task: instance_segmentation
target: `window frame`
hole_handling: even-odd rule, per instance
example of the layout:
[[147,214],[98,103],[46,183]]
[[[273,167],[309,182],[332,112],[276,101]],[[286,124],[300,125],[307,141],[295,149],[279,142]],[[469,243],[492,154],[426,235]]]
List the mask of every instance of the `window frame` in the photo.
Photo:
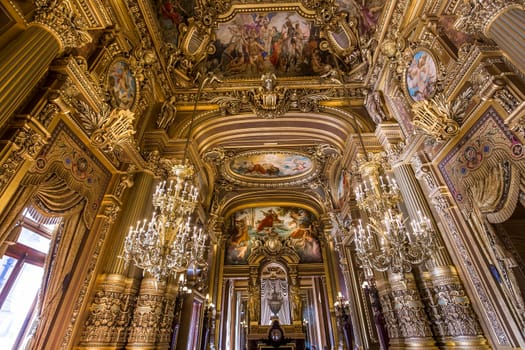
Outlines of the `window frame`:
[[[3,288],[0,292],[0,309],[2,308],[18,278],[25,264],[29,264],[44,268],[48,253],[44,253],[27,245],[18,242],[19,237],[12,237],[17,240],[9,243],[4,255],[17,260]],[[58,223],[51,229],[24,215],[19,224],[21,227],[26,229],[51,240],[54,232],[59,225]],[[23,341],[28,332],[29,323],[34,315],[39,295],[38,291],[28,311],[15,339],[12,349],[17,349]],[[41,280],[38,289],[40,291],[42,282]]]

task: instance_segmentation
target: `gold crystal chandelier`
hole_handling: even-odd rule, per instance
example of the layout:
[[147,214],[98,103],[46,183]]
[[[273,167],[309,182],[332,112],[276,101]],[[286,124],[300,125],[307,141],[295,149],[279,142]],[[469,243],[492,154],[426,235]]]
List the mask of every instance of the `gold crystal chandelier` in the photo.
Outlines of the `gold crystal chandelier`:
[[419,219],[410,223],[410,230],[406,224],[408,220],[404,219],[399,207],[401,197],[398,185],[395,180],[387,175],[388,166],[382,154],[369,153],[364,157],[360,157],[357,162],[357,170],[361,178],[361,182],[355,190],[356,201],[361,212],[365,214],[367,222],[364,226],[361,218],[353,229],[356,246],[356,253],[367,276],[371,276],[372,270],[383,271],[389,270],[394,273],[403,273],[410,272],[413,266],[426,261],[432,254],[435,248],[434,232],[429,219],[419,214]]
[[184,149],[184,161],[172,167],[170,179],[161,182],[156,188],[152,196],[153,212],[152,218],[138,223],[135,227],[131,227],[125,240],[123,257],[126,262],[132,262],[138,267],[158,280],[181,275],[191,268],[198,272],[206,268],[206,235],[203,229],[191,224],[191,219],[198,203],[198,188],[193,184],[194,168],[189,162],[187,157],[189,143],[193,128],[197,104],[204,85],[213,77],[209,76],[204,79],[199,88],[195,98],[191,119]]
[[190,176],[192,168],[187,166],[182,173],[181,169],[182,165],[174,166],[175,180],[170,181],[168,186],[164,180],[157,187],[152,198],[154,212],[151,219],[137,223],[136,227],[131,228],[126,238],[124,246],[124,259],[133,263],[158,280],[164,279],[170,276],[174,276],[186,270],[191,266],[202,267],[206,265],[205,257],[206,237],[202,229],[191,225],[191,216],[195,209],[198,201],[198,191],[187,176]]

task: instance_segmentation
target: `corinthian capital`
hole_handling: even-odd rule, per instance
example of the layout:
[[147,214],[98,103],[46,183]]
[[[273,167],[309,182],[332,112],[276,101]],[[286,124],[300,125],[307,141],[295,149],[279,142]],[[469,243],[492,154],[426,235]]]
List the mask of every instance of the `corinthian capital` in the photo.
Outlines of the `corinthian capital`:
[[499,14],[512,7],[520,8],[524,8],[524,0],[465,0],[463,3],[459,5],[457,12],[459,16],[456,21],[455,26],[457,29],[472,35],[478,35],[481,33],[487,35],[486,31],[488,27],[496,18]]
[[87,31],[87,26],[81,16],[77,15],[74,8],[69,0],[36,0],[36,13],[34,23],[38,24],[44,27],[54,35],[59,40],[61,47],[61,51],[67,48],[81,47],[91,42],[92,38]]

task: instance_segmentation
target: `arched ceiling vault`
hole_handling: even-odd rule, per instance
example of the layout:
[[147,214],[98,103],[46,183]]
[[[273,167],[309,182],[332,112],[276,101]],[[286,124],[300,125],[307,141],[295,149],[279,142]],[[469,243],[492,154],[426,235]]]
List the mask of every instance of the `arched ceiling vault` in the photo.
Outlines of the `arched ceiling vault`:
[[[280,117],[269,119],[264,119],[252,113],[246,113],[234,115],[221,115],[220,111],[209,111],[195,115],[191,135],[195,141],[198,153],[202,155],[207,151],[217,147],[222,147],[237,150],[259,148],[294,148],[322,144],[329,144],[343,154],[349,137],[358,133],[355,126],[359,127],[359,132],[366,133],[373,129],[371,120],[356,113],[350,113],[342,109],[330,107],[321,112],[313,113],[289,113]],[[190,128],[191,117],[187,117],[177,128],[174,138],[185,138]]]
[[[197,156],[204,161],[203,175],[207,180],[209,193],[216,191],[218,186],[227,183],[227,191],[217,190],[222,209],[220,215],[225,217],[238,210],[250,207],[273,206],[294,206],[306,208],[318,217],[333,209],[332,202],[339,173],[334,167],[341,163],[348,153],[356,153],[350,148],[355,147],[358,134],[370,134],[374,128],[374,124],[366,114],[356,108],[350,110],[342,107],[323,106],[322,110],[315,112],[292,111],[274,118],[262,118],[254,113],[248,112],[226,115],[219,109],[213,109],[203,101],[201,105],[197,104],[192,123],[192,109],[186,109],[178,115],[177,122],[171,129],[171,142],[182,144],[187,135],[191,134],[191,146]],[[289,177],[284,176],[266,177],[256,173],[237,175],[232,167],[237,158],[246,154],[254,155],[273,154],[278,155],[286,152],[311,159],[312,169],[309,173],[296,175]],[[326,188],[315,188],[321,182],[328,184]],[[210,195],[206,201],[211,200]]]

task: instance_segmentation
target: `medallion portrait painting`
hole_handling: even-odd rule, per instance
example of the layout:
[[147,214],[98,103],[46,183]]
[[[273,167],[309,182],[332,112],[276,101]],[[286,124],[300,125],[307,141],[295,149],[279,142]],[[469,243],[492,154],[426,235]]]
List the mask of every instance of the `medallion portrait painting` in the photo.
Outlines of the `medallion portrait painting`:
[[311,159],[301,154],[281,152],[265,153],[240,155],[231,161],[230,167],[233,172],[238,175],[259,178],[282,178],[302,175],[312,171],[312,163]]
[[252,248],[261,246],[268,239],[277,235],[283,246],[292,247],[303,262],[317,263],[322,261],[322,257],[317,232],[313,229],[315,218],[310,212],[302,208],[292,207],[260,207],[258,208],[248,208],[234,213],[229,220],[230,239],[227,244],[225,259],[225,264],[246,264],[248,258],[252,252]]
[[406,84],[408,93],[414,101],[422,101],[430,98],[435,94],[437,79],[437,74],[436,63],[430,53],[424,50],[420,50],[414,54],[406,73]]
[[131,109],[135,101],[136,93],[136,82],[128,63],[124,60],[116,60],[110,67],[108,71],[108,87],[111,93],[111,103],[114,108]]

